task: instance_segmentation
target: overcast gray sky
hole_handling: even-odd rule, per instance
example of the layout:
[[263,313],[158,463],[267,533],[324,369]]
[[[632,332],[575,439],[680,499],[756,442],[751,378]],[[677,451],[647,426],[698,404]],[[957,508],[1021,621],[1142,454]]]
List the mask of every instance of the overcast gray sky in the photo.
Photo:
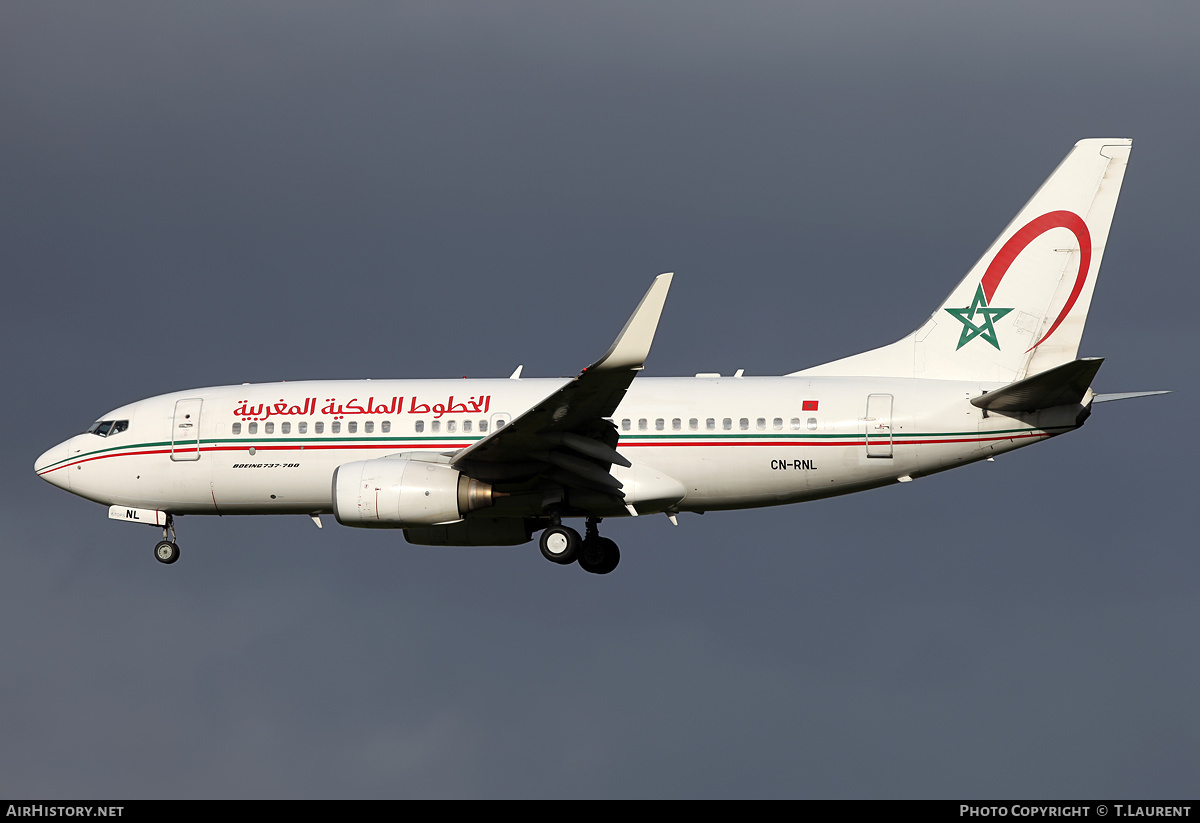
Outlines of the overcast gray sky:
[[[914,3],[10,3],[0,5],[0,262],[5,280],[0,562],[0,797],[1197,797],[1200,793],[1200,614],[1190,407],[1197,375],[1195,243],[1200,155],[1200,4],[1104,2]],[[327,377],[505,376],[522,363],[527,376],[570,375],[604,351],[655,274],[678,272],[645,374],[784,373],[892,341],[923,321],[1078,138],[1133,137],[1135,146],[1080,355],[1105,357],[1099,391],[1175,388],[1176,395],[1099,407],[1082,432],[906,486],[780,509],[605,522],[624,552],[620,570],[605,578],[547,564],[535,547],[436,549],[300,517],[180,520],[181,562],[164,568],[150,554],[155,537],[35,478],[33,458],[117,405],[156,394],[203,385]]]

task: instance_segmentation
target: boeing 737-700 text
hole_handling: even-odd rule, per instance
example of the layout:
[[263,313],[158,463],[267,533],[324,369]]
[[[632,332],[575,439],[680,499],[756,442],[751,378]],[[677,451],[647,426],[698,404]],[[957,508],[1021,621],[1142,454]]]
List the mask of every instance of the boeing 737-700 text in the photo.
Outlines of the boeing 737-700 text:
[[[165,394],[123,406],[37,458],[38,476],[81,497],[107,505],[110,518],[161,527],[163,536],[153,553],[164,564],[178,560],[174,521],[178,515],[287,514],[313,516],[331,513],[347,527],[402,528],[409,543],[444,546],[524,544],[538,531],[544,557],[603,575],[617,567],[619,548],[597,532],[601,518],[762,507],[816,499],[900,483],[1017,449],[1080,428],[1098,402],[1159,392],[1097,395],[1090,386],[1103,360],[1076,357],[1131,147],[1127,139],[1090,139],[1079,142],[943,303],[916,331],[891,345],[779,377],[703,374],[688,378],[640,378],[673,275],[657,277],[608,351],[572,379],[501,379],[321,381],[225,386]],[[585,535],[564,524],[565,518],[586,518]]]

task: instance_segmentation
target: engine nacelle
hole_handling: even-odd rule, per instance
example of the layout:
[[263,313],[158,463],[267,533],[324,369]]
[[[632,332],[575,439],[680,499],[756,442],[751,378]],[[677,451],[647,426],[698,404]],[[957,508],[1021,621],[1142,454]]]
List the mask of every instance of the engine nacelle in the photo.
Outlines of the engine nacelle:
[[466,513],[492,505],[492,486],[466,476],[445,464],[429,463],[400,458],[379,458],[340,465],[334,472],[332,484],[333,509],[337,521],[346,526],[385,528],[400,528],[408,526],[427,526],[459,521]]

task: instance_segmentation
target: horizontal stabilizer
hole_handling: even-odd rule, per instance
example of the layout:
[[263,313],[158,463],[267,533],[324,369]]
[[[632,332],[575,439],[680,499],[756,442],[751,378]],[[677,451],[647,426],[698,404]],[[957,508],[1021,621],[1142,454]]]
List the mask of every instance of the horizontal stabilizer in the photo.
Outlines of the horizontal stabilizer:
[[1132,392],[1098,394],[1093,397],[1093,403],[1100,403],[1133,398],[1152,396],[1171,393],[1171,390]]
[[1010,384],[1000,389],[987,392],[970,400],[972,405],[987,410],[1015,412],[1022,412],[1080,403],[1103,362],[1103,358],[1084,358],[1067,363]]

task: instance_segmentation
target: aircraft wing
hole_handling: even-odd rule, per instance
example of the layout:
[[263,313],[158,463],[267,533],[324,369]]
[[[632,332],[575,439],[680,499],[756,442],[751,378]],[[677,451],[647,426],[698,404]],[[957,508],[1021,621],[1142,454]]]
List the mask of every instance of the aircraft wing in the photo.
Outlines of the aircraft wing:
[[542,475],[563,484],[621,496],[621,483],[609,474],[608,467],[614,463],[627,467],[631,464],[615,451],[619,433],[607,418],[612,415],[648,355],[673,275],[669,272],[656,278],[607,352],[579,375],[508,424],[451,457],[451,465],[469,475],[493,482]]

